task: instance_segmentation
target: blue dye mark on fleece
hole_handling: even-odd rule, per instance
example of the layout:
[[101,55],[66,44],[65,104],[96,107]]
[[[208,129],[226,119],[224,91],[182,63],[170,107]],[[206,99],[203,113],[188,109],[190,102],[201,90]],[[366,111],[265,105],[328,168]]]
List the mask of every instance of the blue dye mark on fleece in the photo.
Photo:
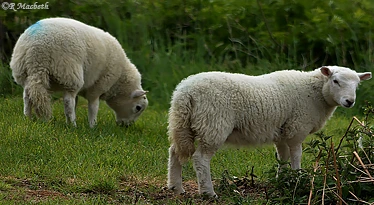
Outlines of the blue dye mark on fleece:
[[37,22],[32,25],[27,29],[29,34],[32,35],[38,34],[37,33],[40,29],[41,31],[42,26],[39,20],[38,22]]

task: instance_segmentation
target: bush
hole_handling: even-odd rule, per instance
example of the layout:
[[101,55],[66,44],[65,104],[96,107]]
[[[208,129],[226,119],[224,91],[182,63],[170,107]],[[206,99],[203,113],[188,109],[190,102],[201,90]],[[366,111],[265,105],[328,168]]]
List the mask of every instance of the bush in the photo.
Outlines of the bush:
[[[17,11],[3,10],[0,16],[3,18],[1,36],[5,36],[5,42],[11,41],[8,46],[13,46],[15,40],[23,30],[33,23],[43,18],[57,16],[71,17],[110,32],[133,51],[140,50],[142,45],[156,51],[172,49],[174,45],[182,44],[184,49],[193,52],[202,44],[205,49],[201,55],[209,59],[213,58],[220,61],[229,60],[238,60],[242,63],[255,62],[262,58],[273,60],[280,56],[288,61],[307,67],[316,65],[335,64],[359,67],[372,62],[372,46],[373,37],[371,29],[373,25],[371,14],[374,10],[374,2],[368,1],[353,1],[343,0],[329,1],[319,0],[311,2],[306,0],[290,0],[244,1],[240,0],[222,1],[204,1],[198,0],[184,1],[180,0],[152,1],[89,1],[85,0],[71,1],[61,1],[51,0],[38,2],[42,4],[48,2],[49,10],[21,10]],[[32,1],[26,1],[14,0],[13,3],[35,3]],[[5,56],[10,57],[9,48],[2,48],[6,50]]]
[[[292,69],[311,70],[323,65],[334,64],[350,67],[360,71],[372,70],[373,58],[373,45],[374,35],[372,34],[373,22],[371,17],[374,12],[374,2],[361,0],[352,1],[344,0],[327,1],[323,0],[310,1],[304,0],[279,0],[253,1],[231,0],[203,1],[199,0],[129,1],[98,1],[78,0],[74,1],[40,0],[39,5],[48,2],[49,10],[0,10],[0,45],[0,59],[4,64],[8,64],[12,49],[18,37],[28,26],[43,18],[59,16],[73,18],[108,31],[120,41],[129,57],[140,70],[144,78],[144,88],[150,90],[149,97],[167,104],[175,84],[188,75],[197,72],[212,70],[221,70],[257,74],[283,69]],[[374,95],[369,94],[374,83],[365,83],[357,96],[360,101],[364,95],[368,101],[374,101]],[[34,1],[14,0],[11,2],[33,4]],[[163,83],[159,80],[160,72],[164,78]],[[196,68],[190,69],[191,65]],[[358,106],[363,104],[359,101]]]
[[4,65],[0,60],[0,97],[5,97],[9,95],[19,94],[22,92],[20,86],[16,85],[17,84],[13,81],[11,71],[9,67],[10,66]]
[[341,204],[338,202],[344,202],[344,204],[360,204],[365,202],[374,203],[374,198],[372,194],[374,190],[374,167],[372,162],[374,161],[374,128],[373,124],[374,116],[374,107],[368,102],[363,111],[364,116],[362,122],[353,116],[351,123],[347,129],[344,136],[339,139],[339,143],[335,145],[333,142],[334,136],[328,136],[321,132],[317,134],[318,138],[306,143],[306,147],[305,152],[313,154],[316,159],[313,167],[305,169],[301,171],[288,170],[282,171],[280,177],[271,179],[270,182],[274,187],[269,194],[271,200],[285,204],[322,204]]

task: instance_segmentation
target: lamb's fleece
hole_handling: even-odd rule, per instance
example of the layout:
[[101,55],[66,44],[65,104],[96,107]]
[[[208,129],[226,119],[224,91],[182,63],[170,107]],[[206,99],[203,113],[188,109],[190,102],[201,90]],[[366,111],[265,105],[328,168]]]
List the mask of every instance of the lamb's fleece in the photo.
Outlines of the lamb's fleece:
[[64,91],[65,118],[75,125],[75,106],[77,93],[88,100],[89,123],[91,127],[95,125],[99,104],[99,99],[105,100],[110,107],[115,111],[118,123],[128,125],[136,120],[148,104],[146,97],[141,85],[141,76],[136,67],[131,63],[118,41],[107,32],[72,19],[64,18],[47,18],[39,21],[29,27],[20,37],[15,45],[10,65],[15,81],[24,88],[24,115],[31,117],[33,107],[38,117],[49,119],[52,115],[50,97],[50,91]]
[[[183,193],[181,173],[181,164],[187,159],[192,156],[198,179],[200,193],[206,193],[210,195],[215,195],[211,182],[209,163],[211,158],[218,149],[225,143],[240,145],[251,145],[269,143],[275,143],[280,160],[288,160],[291,156],[291,168],[300,169],[301,151],[301,144],[306,136],[319,130],[331,116],[338,105],[345,107],[353,107],[356,98],[355,91],[360,81],[370,79],[371,72],[357,73],[347,68],[332,66],[325,66],[310,72],[304,72],[291,70],[281,71],[259,76],[252,76],[220,72],[206,72],[190,76],[181,82],[174,91],[169,112],[169,122],[168,129],[171,146],[169,150],[169,166],[168,187],[178,193]],[[195,139],[199,142],[195,149]]]

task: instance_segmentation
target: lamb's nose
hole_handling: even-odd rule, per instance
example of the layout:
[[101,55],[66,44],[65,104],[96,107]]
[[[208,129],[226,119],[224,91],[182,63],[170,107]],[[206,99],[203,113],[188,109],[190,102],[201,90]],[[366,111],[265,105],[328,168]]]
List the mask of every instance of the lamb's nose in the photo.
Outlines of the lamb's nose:
[[349,108],[350,107],[353,105],[354,101],[351,101],[347,99],[346,102]]

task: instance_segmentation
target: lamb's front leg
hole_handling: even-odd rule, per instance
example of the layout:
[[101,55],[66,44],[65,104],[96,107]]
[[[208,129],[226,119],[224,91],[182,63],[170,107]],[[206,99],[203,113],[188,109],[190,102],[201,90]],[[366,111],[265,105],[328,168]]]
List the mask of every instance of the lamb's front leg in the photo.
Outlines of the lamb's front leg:
[[277,152],[277,156],[278,160],[283,161],[288,161],[290,157],[290,151],[289,147],[285,141],[278,141],[280,142],[276,142],[275,144]]
[[301,168],[301,164],[302,150],[302,146],[301,142],[299,143],[297,143],[289,145],[290,150],[291,162],[291,167],[293,170],[297,170]]
[[198,181],[199,189],[199,193],[202,194],[206,194],[213,197],[217,197],[216,193],[214,191],[212,182],[211,178],[210,167],[210,162],[216,150],[208,150],[204,149],[201,145],[199,145],[192,157],[194,168],[195,169]]
[[97,115],[99,108],[99,98],[94,98],[96,99],[88,99],[88,118],[90,127],[92,128],[96,125],[97,121]]
[[67,123],[72,123],[75,127],[76,125],[76,118],[75,107],[76,101],[75,103],[75,98],[77,95],[77,93],[73,92],[65,92],[64,99],[64,109]]
[[[277,157],[279,161],[284,162],[289,160],[290,156],[290,149],[285,140],[277,142],[275,144],[277,152]],[[279,163],[278,168],[276,175],[277,179],[283,167],[287,166],[287,164],[280,164]]]

